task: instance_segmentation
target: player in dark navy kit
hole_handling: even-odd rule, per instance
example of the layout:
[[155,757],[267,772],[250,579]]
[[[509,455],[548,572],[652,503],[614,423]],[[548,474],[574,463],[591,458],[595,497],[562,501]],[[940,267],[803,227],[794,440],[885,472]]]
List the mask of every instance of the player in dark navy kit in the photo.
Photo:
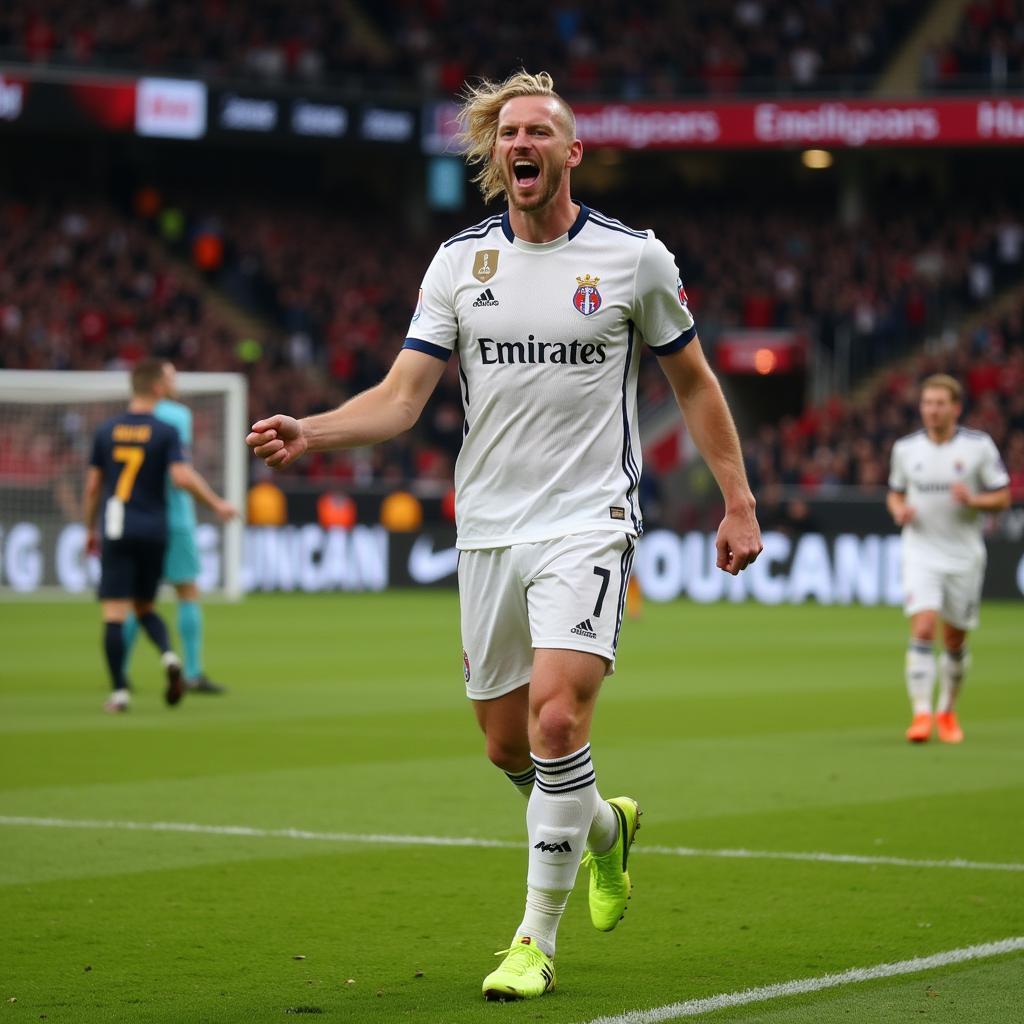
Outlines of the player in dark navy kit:
[[103,706],[108,712],[128,711],[130,694],[124,671],[124,621],[133,608],[139,624],[159,650],[167,676],[166,703],[175,706],[185,691],[181,661],[171,647],[166,624],[154,608],[168,537],[166,506],[167,479],[214,509],[219,499],[185,459],[177,430],[152,415],[160,396],[158,386],[164,372],[164,360],[146,358],[135,367],[131,376],[133,396],[127,411],[104,422],[96,432],[85,485],[84,507],[88,551],[101,556],[101,578],[98,592],[104,624],[104,649],[114,691]]

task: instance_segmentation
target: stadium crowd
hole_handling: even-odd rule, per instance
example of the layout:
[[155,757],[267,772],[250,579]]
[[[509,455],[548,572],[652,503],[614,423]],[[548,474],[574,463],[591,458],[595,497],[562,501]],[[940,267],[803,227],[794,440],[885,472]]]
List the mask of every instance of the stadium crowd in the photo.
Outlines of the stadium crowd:
[[387,4],[260,0],[237,6],[220,0],[140,1],[114,6],[93,0],[41,0],[35,4],[0,7],[0,58],[202,75],[220,79],[342,84],[353,88],[388,87],[447,96],[459,91],[467,74],[503,76],[511,58],[548,69],[567,95],[623,98],[767,91],[865,90],[905,35],[920,12],[911,0],[791,0],[784,5],[770,0],[698,0],[682,5],[660,0],[627,9],[609,0],[520,3],[513,19],[505,6],[483,0],[436,0]]
[[1018,89],[1024,84],[1024,0],[973,0],[965,6],[955,30],[949,38],[930,48],[925,54],[922,72],[923,83],[927,88],[939,90]]
[[261,81],[341,79],[374,78],[374,47],[359,35],[352,4],[326,4],[312,0],[257,0],[241,5],[218,0],[186,0],[171,2],[141,0],[115,5],[96,0],[39,0],[31,5],[13,4],[0,6],[0,58],[29,61],[33,63],[123,69]]
[[145,227],[99,199],[29,202],[9,199],[0,203],[0,332],[3,366],[33,369],[99,369],[134,362],[153,347],[174,352],[192,369],[213,370],[230,366],[233,343],[226,324],[205,300],[200,290],[189,283]]
[[755,436],[744,439],[744,450],[752,485],[756,493],[778,488],[798,489],[810,496],[826,497],[849,485],[871,492],[886,486],[892,442],[920,427],[919,382],[933,373],[949,373],[964,383],[965,405],[961,425],[989,433],[1007,460],[1014,500],[1024,500],[1024,299],[1005,314],[965,330],[952,347],[920,351],[873,377],[868,384],[852,397],[835,396],[797,417],[785,416],[776,424],[763,426]]
[[974,208],[954,211],[938,222],[924,203],[873,203],[871,211],[855,223],[841,223],[830,210],[809,211],[807,205],[765,209],[742,203],[681,214],[668,208],[651,217],[669,248],[677,254],[692,306],[697,312],[702,337],[710,346],[722,330],[730,328],[788,328],[802,330],[839,358],[848,351],[852,381],[915,346],[966,311],[984,307],[1001,288],[1024,273],[1024,222],[1015,210]]
[[564,94],[577,97],[598,96],[621,98],[835,89],[866,90],[917,17],[917,7],[908,0],[830,0],[794,0],[783,5],[767,0],[699,0],[683,5],[661,0],[626,8],[610,0],[549,3],[533,0],[517,6],[517,18],[502,17],[499,5],[468,0],[438,0],[424,4],[409,2],[368,7],[385,37],[396,40],[403,75],[419,74],[422,86],[442,94],[456,93],[468,73],[502,77],[510,55],[551,71]]
[[[248,374],[251,409],[270,409],[287,393],[291,410],[300,415],[327,409],[382,378],[406,330],[419,278],[443,229],[431,231],[425,241],[396,247],[377,216],[366,221],[297,203],[259,206],[225,199],[178,207],[138,197],[132,214],[96,200],[37,203],[9,201],[0,206],[0,364],[8,367],[96,369],[129,365],[149,349],[173,360],[181,370],[237,370]],[[740,205],[731,209],[649,210],[644,214],[678,256],[705,345],[730,328],[795,328],[831,347],[844,336],[856,371],[869,371],[935,335],[939,324],[984,307],[1002,287],[1024,274],[1024,228],[1013,209],[959,211],[937,226],[921,206],[918,213],[876,211],[855,228],[782,209],[755,218]],[[970,400],[966,422],[990,432],[1012,463],[1019,492],[1024,451],[1024,312],[1020,307],[996,321],[987,321],[938,354],[920,355],[854,401],[840,399],[763,429],[746,442],[751,479],[757,489],[798,486],[822,495],[836,486],[883,487],[890,443],[916,422],[915,380],[941,368],[966,379]],[[357,486],[382,481],[447,481],[461,442],[463,410],[454,360],[416,432],[373,450],[321,454],[301,464],[306,477]],[[262,334],[242,340],[211,292],[228,297],[266,325]],[[669,397],[655,359],[647,359],[642,371],[641,392],[649,403]]]

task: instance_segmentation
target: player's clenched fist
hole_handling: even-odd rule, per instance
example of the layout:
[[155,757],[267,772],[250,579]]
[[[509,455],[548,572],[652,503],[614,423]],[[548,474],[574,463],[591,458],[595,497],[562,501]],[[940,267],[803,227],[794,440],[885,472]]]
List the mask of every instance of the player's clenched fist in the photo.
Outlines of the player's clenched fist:
[[717,567],[732,575],[736,575],[756,560],[763,548],[760,532],[753,509],[749,508],[727,512],[719,528],[716,540],[717,558]]
[[299,421],[287,415],[276,415],[255,422],[246,438],[246,444],[271,468],[283,468],[307,451],[308,444]]

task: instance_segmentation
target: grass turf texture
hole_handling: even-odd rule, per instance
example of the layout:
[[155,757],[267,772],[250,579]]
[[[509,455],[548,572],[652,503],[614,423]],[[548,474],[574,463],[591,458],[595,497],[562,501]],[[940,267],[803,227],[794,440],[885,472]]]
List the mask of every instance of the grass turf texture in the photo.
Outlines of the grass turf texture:
[[[1020,605],[986,606],[962,706],[965,744],[911,747],[901,739],[908,715],[902,680],[904,625],[893,609],[648,605],[642,620],[625,624],[618,675],[606,683],[592,739],[602,792],[635,794],[647,812],[632,866],[636,889],[627,920],[610,936],[590,928],[583,883],[573,897],[560,933],[558,990],[538,1002],[484,1005],[478,987],[520,918],[525,850],[406,846],[257,837],[0,825],[0,1021],[250,1022],[313,1018],[357,1022],[573,1022],[1024,935],[1024,873],[670,856],[643,851],[651,845],[845,853],[913,858],[1024,862],[1024,703]],[[524,802],[488,763],[463,695],[455,597],[442,592],[262,597],[207,608],[208,668],[233,689],[227,698],[190,697],[176,710],[162,707],[159,663],[143,640],[134,655],[135,707],[126,717],[100,713],[105,687],[97,609],[92,604],[5,604],[0,672],[0,815],[149,822],[166,821],[334,832],[476,837],[521,841]],[[905,1020],[999,1023],[1019,1020],[1024,956],[1019,955],[716,1012],[702,1019],[754,1023]]]

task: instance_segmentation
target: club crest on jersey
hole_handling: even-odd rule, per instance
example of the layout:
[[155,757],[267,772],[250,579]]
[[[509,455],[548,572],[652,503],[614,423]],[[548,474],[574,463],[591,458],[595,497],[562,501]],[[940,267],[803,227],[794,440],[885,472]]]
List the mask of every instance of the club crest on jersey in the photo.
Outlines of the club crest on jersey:
[[418,320],[422,313],[423,293],[423,289],[420,287],[416,304],[411,320],[414,322]]
[[480,250],[475,253],[474,263],[472,273],[476,279],[485,284],[492,279],[497,270],[499,254],[498,250]]
[[688,298],[681,278],[677,278],[677,283],[678,297],[681,304],[684,308],[688,308]]
[[467,652],[463,648],[463,658],[465,682],[468,684],[470,682],[471,676],[470,664]]
[[588,316],[598,311],[602,303],[602,298],[596,286],[601,279],[596,277],[592,278],[589,274],[576,278],[578,285],[573,297],[573,303],[576,309],[584,316]]

